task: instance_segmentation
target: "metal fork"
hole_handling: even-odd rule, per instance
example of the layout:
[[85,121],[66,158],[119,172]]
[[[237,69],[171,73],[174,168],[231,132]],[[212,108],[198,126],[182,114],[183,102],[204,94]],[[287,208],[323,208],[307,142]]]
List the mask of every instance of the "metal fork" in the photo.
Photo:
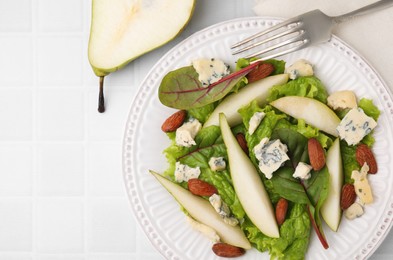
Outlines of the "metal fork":
[[381,0],[343,15],[331,17],[318,10],[314,10],[292,18],[269,28],[261,32],[251,36],[231,46],[231,49],[235,49],[233,55],[241,53],[252,49],[262,45],[263,49],[244,57],[246,58],[259,57],[259,59],[270,59],[303,49],[309,46],[329,41],[331,37],[333,28],[338,24],[353,18],[356,16],[362,15],[388,7],[393,5],[393,0]]

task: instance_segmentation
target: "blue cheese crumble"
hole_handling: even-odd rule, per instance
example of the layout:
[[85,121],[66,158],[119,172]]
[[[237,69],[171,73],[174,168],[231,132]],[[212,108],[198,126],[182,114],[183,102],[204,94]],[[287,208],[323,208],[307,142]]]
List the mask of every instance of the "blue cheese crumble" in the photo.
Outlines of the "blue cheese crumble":
[[294,178],[298,178],[302,180],[306,180],[310,178],[311,177],[311,173],[310,172],[312,168],[312,166],[307,164],[303,162],[299,162],[297,166],[293,175]]
[[263,112],[257,112],[255,113],[254,113],[249,122],[249,126],[248,131],[250,135],[252,135],[258,127],[265,116],[265,113]]
[[314,75],[313,67],[311,63],[308,61],[304,59],[300,59],[287,68],[286,67],[285,73],[288,73],[290,79],[295,79],[299,77],[306,76],[310,76]]
[[214,171],[222,171],[226,169],[226,163],[224,159],[224,157],[211,157],[209,161],[209,165],[211,170]]
[[369,169],[369,166],[365,162],[360,171],[356,170],[352,171],[351,177],[354,181],[355,192],[363,204],[369,204],[373,202],[373,196],[370,185],[367,178]]
[[213,243],[217,243],[220,242],[220,238],[216,231],[212,228],[206,225],[195,220],[189,216],[186,216],[187,222],[196,230],[200,232],[210,239]]
[[334,92],[327,98],[327,102],[328,106],[332,108],[334,110],[341,110],[349,108],[350,109],[357,107],[357,101],[356,96],[354,92],[349,90],[345,90],[341,91],[338,91]]
[[202,127],[202,125],[197,119],[193,119],[190,121],[185,123],[180,127],[176,130],[176,136],[175,140],[177,145],[187,147],[191,147],[192,145],[196,145],[196,143],[194,139],[195,137]]
[[377,125],[376,121],[372,118],[366,115],[361,108],[357,107],[350,110],[342,120],[336,129],[337,132],[341,140],[345,140],[348,145],[355,145],[359,143],[362,139],[374,129]]
[[229,74],[230,74],[229,65],[226,64],[222,61],[218,59],[213,59],[215,58],[209,59],[203,58],[201,59],[193,60],[192,65],[198,74],[198,78],[204,88],[218,81],[225,76]]
[[278,139],[270,141],[266,137],[261,140],[259,144],[254,147],[253,151],[256,157],[259,162],[259,168],[264,175],[265,175],[267,179],[271,179],[274,172],[283,165],[283,163],[289,159],[288,155],[286,154],[288,150],[286,145],[281,143],[282,142]]
[[209,201],[217,213],[222,217],[224,222],[232,226],[236,226],[238,224],[238,220],[235,218],[230,216],[231,214],[230,210],[228,206],[225,202],[222,201],[221,196],[217,194],[213,194],[213,195],[209,197]]
[[176,161],[174,177],[175,175],[175,181],[180,183],[184,181],[188,182],[187,181],[194,178],[198,178],[201,172],[200,169],[200,167],[193,168],[188,166],[188,165],[181,164],[180,162],[177,162]]

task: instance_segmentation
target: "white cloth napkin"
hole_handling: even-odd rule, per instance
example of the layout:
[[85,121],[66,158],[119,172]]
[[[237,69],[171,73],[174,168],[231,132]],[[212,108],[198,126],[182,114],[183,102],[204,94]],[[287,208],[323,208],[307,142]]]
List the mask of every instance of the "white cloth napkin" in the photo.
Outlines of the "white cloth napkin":
[[[362,16],[356,17],[355,19],[342,23],[336,27],[333,33],[342,39],[358,51],[366,58],[382,77],[393,92],[393,6],[389,8]],[[289,18],[314,9],[319,9],[328,15],[334,16],[343,14],[377,1],[373,0],[312,0],[257,0],[253,11],[258,15],[265,16]]]

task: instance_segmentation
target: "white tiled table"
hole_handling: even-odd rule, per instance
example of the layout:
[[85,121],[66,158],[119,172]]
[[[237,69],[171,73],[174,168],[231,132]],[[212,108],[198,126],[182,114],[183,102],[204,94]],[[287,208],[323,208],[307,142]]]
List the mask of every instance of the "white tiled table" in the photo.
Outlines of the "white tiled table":
[[[252,15],[253,0],[198,0],[193,18],[184,32],[171,43],[140,58],[122,70],[105,78],[107,111],[102,115],[97,112],[97,81],[87,61],[87,47],[90,19],[90,1],[72,0],[0,0],[0,260],[89,260],[162,259],[142,233],[133,218],[122,180],[121,161],[121,146],[126,117],[139,84],[152,66],[164,53],[184,38],[205,27],[224,20]],[[385,259],[393,257],[393,248],[388,246],[393,242],[393,233],[387,239],[374,255],[373,259]]]

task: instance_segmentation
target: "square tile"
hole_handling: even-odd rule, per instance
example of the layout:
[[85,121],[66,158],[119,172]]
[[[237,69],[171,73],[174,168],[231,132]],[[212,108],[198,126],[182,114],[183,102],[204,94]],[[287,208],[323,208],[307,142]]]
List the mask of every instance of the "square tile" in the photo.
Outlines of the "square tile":
[[27,32],[31,31],[32,27],[32,5],[31,0],[16,0],[10,1],[4,0],[0,0],[0,32]]
[[121,155],[121,144],[101,144],[103,143],[96,144],[94,143],[88,146],[88,191],[91,196],[125,196],[125,190],[122,175],[122,170],[120,161]]
[[84,149],[82,145],[78,144],[47,144],[39,146],[38,151],[38,194],[44,196],[82,196],[84,193]]
[[84,97],[83,92],[79,91],[55,90],[49,90],[45,91],[40,91],[38,95],[37,110],[37,117],[38,127],[37,132],[39,140],[64,140],[71,141],[82,140],[84,136]]
[[82,55],[84,46],[83,46],[81,37],[69,36],[56,36],[50,37],[45,36],[39,38],[37,44],[37,50],[38,56],[37,60],[38,72],[38,81],[41,86],[62,86],[71,85],[73,86],[82,84],[82,59],[88,59]]
[[0,196],[30,196],[32,193],[32,189],[33,183],[32,179],[33,158],[32,149],[29,145],[17,144],[4,144],[0,146]]
[[87,219],[88,229],[87,241],[88,251],[91,253],[126,253],[135,252],[136,246],[135,222],[129,207],[129,203],[125,197],[121,199],[93,199],[89,201],[89,206]]
[[84,253],[84,207],[83,200],[74,199],[39,199],[37,206],[37,249],[39,253]]
[[12,36],[8,35],[6,36],[0,36],[0,69],[1,73],[0,82],[0,87],[19,86],[33,85],[33,52],[32,41],[30,37],[26,36]]
[[32,251],[32,201],[28,199],[0,199],[0,252],[5,251],[5,252],[16,251],[20,252],[25,251]]
[[77,32],[82,31],[83,25],[83,1],[77,0],[58,1],[48,0],[38,0],[38,22],[40,31],[45,32]]
[[1,125],[0,136],[0,140],[21,140],[25,141],[27,140],[31,140],[33,128],[32,127],[32,113],[33,109],[32,98],[32,92],[29,90],[0,90],[0,119]]
[[124,133],[126,118],[132,102],[132,94],[131,90],[127,91],[112,90],[109,86],[106,88],[105,99],[106,112],[102,113],[97,112],[98,90],[96,91],[89,92],[88,113],[88,135],[90,140],[107,141],[121,141]]

